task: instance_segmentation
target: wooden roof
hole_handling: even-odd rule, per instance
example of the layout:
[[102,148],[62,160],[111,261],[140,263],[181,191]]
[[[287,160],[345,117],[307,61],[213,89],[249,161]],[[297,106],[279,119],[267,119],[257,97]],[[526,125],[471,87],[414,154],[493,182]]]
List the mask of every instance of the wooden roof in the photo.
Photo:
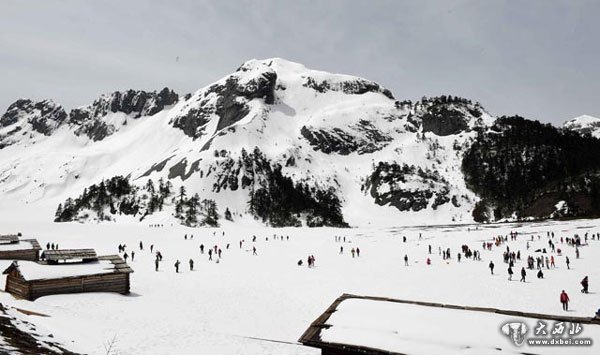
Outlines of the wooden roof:
[[9,252],[15,250],[36,250],[38,251],[42,249],[36,239],[18,239],[17,242],[4,243],[0,241],[0,245],[2,245],[2,250],[0,250],[0,254],[5,252]]
[[41,250],[41,248],[37,240],[35,239],[22,239],[21,242],[28,242],[32,245],[32,249],[39,250]]
[[600,319],[592,318],[568,316],[552,315],[514,311],[491,308],[463,306],[447,304],[428,302],[394,299],[382,297],[362,296],[347,294],[343,294],[330,305],[323,314],[316,319],[302,335],[298,341],[304,345],[324,349],[334,349],[343,353],[374,355],[403,355],[405,354],[385,350],[356,345],[327,342],[321,339],[321,330],[330,328],[331,326],[328,321],[332,314],[336,312],[339,304],[348,299],[357,299],[390,302],[432,307],[437,307],[470,311],[484,312],[546,320],[561,321],[573,323],[600,325]]
[[97,255],[94,249],[63,249],[59,250],[45,250],[44,253],[45,259],[49,261],[69,260],[78,259],[98,259]]
[[118,255],[108,255],[106,256],[102,256],[98,257],[98,260],[109,260],[113,264],[115,268],[115,272],[126,273],[133,273],[133,271],[122,258]]
[[18,270],[18,265],[16,261],[13,261],[3,272],[3,274],[9,274],[11,270],[16,269],[20,274],[19,268]]
[[[111,262],[114,268],[112,273],[132,273],[134,272],[127,264],[119,255],[109,255],[105,256],[100,256],[96,258],[100,261],[107,261]],[[17,261],[13,261],[3,272],[3,274],[8,274],[11,270],[15,269],[20,274],[21,278],[25,279],[19,268],[19,265]],[[57,267],[57,266],[45,264],[46,263],[38,263],[31,261],[27,261],[29,262],[38,264],[38,265],[50,268]],[[71,275],[73,276],[59,277],[60,278],[79,277],[84,275]],[[66,265],[64,264],[59,267],[66,267]],[[87,264],[74,264],[77,265],[89,265]]]
[[14,234],[9,234],[5,235],[0,235],[0,243],[18,243],[19,239],[18,240],[18,235]]

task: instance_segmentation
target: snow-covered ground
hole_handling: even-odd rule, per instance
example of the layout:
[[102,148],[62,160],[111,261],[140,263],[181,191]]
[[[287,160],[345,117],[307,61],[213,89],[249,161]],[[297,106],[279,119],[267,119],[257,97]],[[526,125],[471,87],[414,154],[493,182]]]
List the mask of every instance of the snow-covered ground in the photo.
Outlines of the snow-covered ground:
[[[480,226],[447,226],[414,228],[306,229],[271,229],[249,223],[229,224],[217,229],[192,229],[176,225],[153,228],[138,222],[87,224],[42,222],[32,209],[14,211],[0,204],[1,233],[23,232],[24,238],[37,238],[43,247],[48,242],[58,243],[63,248],[95,248],[99,255],[116,253],[118,244],[126,244],[128,252],[135,251],[135,259],[128,262],[135,271],[131,276],[132,292],[129,296],[97,293],[47,296],[32,302],[14,299],[10,294],[0,292],[0,302],[6,305],[45,314],[50,317],[20,314],[20,317],[35,324],[40,332],[52,333],[55,339],[71,350],[91,354],[106,354],[105,344],[116,338],[114,348],[118,354],[316,354],[317,350],[298,345],[296,341],[313,320],[343,293],[489,307],[563,315],[558,295],[563,288],[571,295],[571,316],[592,316],[600,305],[597,291],[600,287],[600,240],[591,240],[591,235],[600,232],[597,220]],[[520,283],[517,276],[525,258],[539,248],[548,247],[546,231],[554,231],[557,247],[563,250],[562,256],[555,255],[557,268],[545,271],[545,279],[536,279],[534,271],[528,271],[527,283]],[[514,281],[508,281],[502,254],[508,244],[512,250],[520,250],[522,259],[516,263]],[[577,260],[574,248],[560,243],[560,238],[589,233],[589,245],[580,248],[581,257]],[[520,232],[518,239],[483,252],[481,245],[495,236],[508,234],[511,230]],[[481,262],[467,259],[457,262],[456,255],[463,244],[481,252]],[[207,252],[200,254],[200,243],[209,248],[218,245],[223,251],[221,261],[209,261]],[[154,256],[149,249],[151,244],[165,256],[157,273],[154,269]],[[581,294],[579,282],[587,274],[590,279],[590,294]],[[493,325],[480,336],[497,337],[500,324]],[[452,260],[444,261],[437,250],[451,248]],[[305,261],[310,254],[316,257],[316,268],[308,268]],[[496,265],[496,275],[491,276],[487,265],[491,259]],[[564,348],[564,353],[581,353],[581,348]],[[352,258],[350,250],[359,247],[361,256]],[[181,261],[181,272],[176,275],[173,263]],[[195,271],[189,271],[188,260],[195,260]],[[565,255],[571,258],[571,270],[566,269]],[[290,240],[273,239],[274,234],[288,236]],[[335,235],[346,237],[346,242],[335,242]],[[535,238],[527,252],[526,245],[532,234]],[[11,261],[2,260],[0,268],[7,268]],[[407,254],[411,266],[405,267],[403,257]],[[305,260],[303,266],[296,265],[299,259]],[[434,254],[427,255],[430,243]],[[256,257],[252,252],[253,247],[258,248]],[[253,235],[258,236],[255,244],[251,240]],[[432,265],[424,263],[431,256]],[[506,348],[513,346],[506,338]],[[545,353],[545,348],[539,348],[537,353]],[[140,240],[145,250],[138,249]],[[240,249],[239,240],[246,240]]]

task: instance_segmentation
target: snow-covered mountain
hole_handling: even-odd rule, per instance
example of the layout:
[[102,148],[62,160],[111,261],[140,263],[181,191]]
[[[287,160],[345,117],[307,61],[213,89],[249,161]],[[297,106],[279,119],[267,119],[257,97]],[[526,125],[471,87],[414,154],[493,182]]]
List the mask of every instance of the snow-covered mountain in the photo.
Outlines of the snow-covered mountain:
[[[351,226],[371,223],[404,224],[472,222],[472,209],[479,198],[467,188],[461,168],[462,158],[480,128],[490,127],[495,120],[478,104],[462,98],[444,96],[415,102],[396,100],[390,91],[371,81],[356,77],[307,69],[300,64],[273,57],[273,59],[247,61],[233,73],[191,95],[181,97],[166,88],[159,92],[127,91],[104,95],[90,105],[67,111],[51,101],[17,100],[0,119],[0,197],[7,203],[23,203],[53,206],[90,191],[88,187],[115,176],[126,176],[139,191],[128,191],[119,199],[108,198],[105,217],[119,219],[128,211],[113,205],[127,202],[137,216],[148,214],[153,189],[147,186],[149,178],[156,185],[169,181],[171,189],[160,200],[160,208],[152,207],[146,220],[172,221],[175,217],[198,212],[191,204],[177,204],[181,186],[185,187],[187,199],[197,193],[200,199],[214,201],[219,215],[224,216],[226,209],[234,220],[253,216],[273,225],[305,223],[313,225],[340,225],[340,217]],[[73,218],[93,218],[103,206],[81,203]]]
[[587,115],[583,115],[572,119],[566,122],[563,127],[570,130],[578,132],[582,134],[589,134],[594,137],[600,138],[600,119],[592,116]]

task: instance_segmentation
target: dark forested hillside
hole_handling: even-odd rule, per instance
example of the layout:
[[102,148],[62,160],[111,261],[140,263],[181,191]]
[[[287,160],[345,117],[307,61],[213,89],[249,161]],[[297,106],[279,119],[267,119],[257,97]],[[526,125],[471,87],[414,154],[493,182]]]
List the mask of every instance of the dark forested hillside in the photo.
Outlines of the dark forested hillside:
[[[516,211],[518,217],[548,217],[591,216],[600,213],[600,178],[597,174],[600,168],[600,140],[538,122],[516,117],[500,117],[489,131],[481,131],[472,145],[463,158],[462,167],[467,185],[483,198],[474,212],[475,219],[479,221],[509,217]],[[562,213],[556,214],[556,206],[561,200],[566,202]],[[491,210],[493,214],[486,214]]]
[[[243,150],[237,160],[229,157],[229,152],[214,152],[220,156],[216,165],[210,167],[207,175],[215,171],[217,175],[217,181],[213,186],[213,190],[217,192],[226,189],[234,191],[239,188],[249,190],[248,212],[258,219],[274,227],[293,226],[301,226],[304,219],[308,227],[326,226],[347,227],[341,212],[341,202],[333,188],[320,187],[312,181],[295,181],[283,174],[281,165],[270,161],[259,148],[255,147],[253,151],[249,153]],[[287,161],[287,165],[294,164],[294,160],[291,156]]]

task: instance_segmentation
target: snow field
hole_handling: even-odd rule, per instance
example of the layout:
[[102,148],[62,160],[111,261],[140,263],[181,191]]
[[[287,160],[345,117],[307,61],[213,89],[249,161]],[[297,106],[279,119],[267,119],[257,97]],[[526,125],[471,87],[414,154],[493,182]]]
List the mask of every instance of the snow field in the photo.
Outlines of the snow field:
[[[600,305],[600,300],[595,292],[600,275],[596,261],[600,256],[600,241],[591,239],[591,234],[596,232],[597,220],[537,223],[520,226],[508,224],[489,226],[447,226],[415,228],[312,229],[300,228],[271,229],[251,224],[227,224],[218,229],[192,229],[168,224],[161,228],[152,228],[137,223],[61,224],[38,222],[23,223],[18,217],[1,221],[5,232],[21,231],[25,237],[36,237],[42,246],[51,241],[65,248],[93,247],[99,255],[116,253],[118,244],[126,244],[128,252],[135,251],[135,259],[128,262],[133,269],[131,295],[93,293],[42,297],[34,302],[15,300],[10,294],[0,293],[1,303],[49,315],[45,318],[26,316],[28,320],[52,332],[68,349],[93,354],[105,353],[103,344],[116,336],[116,351],[126,354],[204,353],[223,354],[316,354],[315,349],[293,345],[309,324],[343,293],[489,307],[553,314],[563,314],[558,298],[562,289],[567,290],[572,300],[569,315],[591,316]],[[575,259],[575,249],[556,243],[563,251],[563,257],[556,256],[557,269],[546,270],[544,280],[535,279],[535,272],[529,271],[527,283],[508,281],[502,255],[506,245],[482,252],[481,243],[498,235],[507,235],[512,229],[524,234],[515,242],[507,242],[512,250],[521,250],[522,260],[515,265],[516,275],[527,256],[526,241],[531,233],[542,238],[531,243],[531,249],[547,246],[546,231],[555,231],[555,239],[590,232],[589,246],[581,247],[581,259]],[[481,252],[481,261],[463,259],[459,264],[455,257],[463,243]],[[203,256],[198,248],[201,243],[208,249],[216,244],[223,250],[221,262],[208,261],[207,249]],[[164,255],[159,272],[154,272],[154,256],[148,251],[151,244]],[[581,294],[579,282],[587,274],[590,279],[590,294]],[[451,248],[452,259],[444,262],[437,248]],[[317,267],[310,269],[305,265],[308,255],[315,255]],[[361,257],[351,258],[351,247],[360,247]],[[490,259],[496,264],[496,275],[491,276],[488,267]],[[173,265],[177,259],[181,261],[181,273],[176,274]],[[564,255],[571,257],[571,271],[564,266]],[[347,243],[335,243],[335,235],[346,236]],[[273,234],[290,236],[290,240],[273,240]],[[192,257],[196,271],[189,272],[188,261]],[[403,258],[407,253],[411,265],[405,268]],[[254,339],[253,337],[292,343],[286,344]],[[427,254],[428,244],[432,244],[433,256]],[[0,261],[0,267],[7,267],[11,261]],[[140,239],[145,246],[142,252],[138,246]],[[496,328],[489,330],[491,336],[496,336]],[[257,248],[257,256],[252,255],[252,246]],[[428,255],[433,265],[424,264]],[[257,242],[251,243],[252,234],[257,236]],[[299,259],[304,261],[304,266],[296,266]],[[239,248],[240,239],[245,239],[243,247]],[[344,254],[339,254],[340,246],[344,246]]]

